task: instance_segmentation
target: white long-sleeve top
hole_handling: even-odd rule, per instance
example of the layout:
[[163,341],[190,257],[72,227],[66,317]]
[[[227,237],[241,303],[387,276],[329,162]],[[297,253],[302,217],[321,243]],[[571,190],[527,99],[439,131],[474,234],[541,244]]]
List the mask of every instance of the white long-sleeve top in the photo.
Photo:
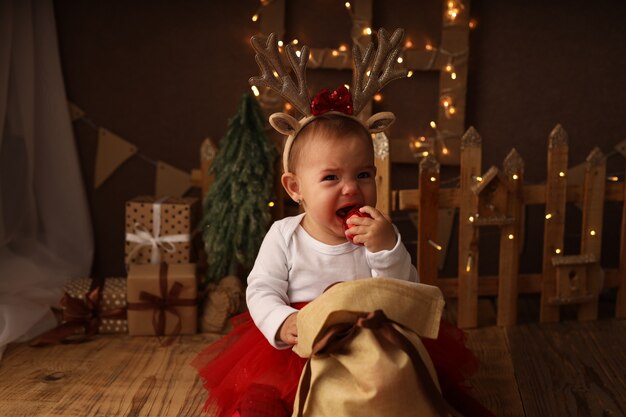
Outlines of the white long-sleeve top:
[[332,283],[381,276],[417,282],[418,278],[416,270],[397,230],[397,242],[393,249],[371,253],[365,247],[348,242],[337,245],[329,245],[318,241],[309,235],[300,225],[304,214],[285,218],[274,223],[264,238],[253,268],[247,280],[248,285],[246,294],[247,304],[254,322],[273,347],[280,348],[289,347],[277,339],[277,332],[284,320],[297,310],[291,307],[289,303],[307,302],[317,298]]

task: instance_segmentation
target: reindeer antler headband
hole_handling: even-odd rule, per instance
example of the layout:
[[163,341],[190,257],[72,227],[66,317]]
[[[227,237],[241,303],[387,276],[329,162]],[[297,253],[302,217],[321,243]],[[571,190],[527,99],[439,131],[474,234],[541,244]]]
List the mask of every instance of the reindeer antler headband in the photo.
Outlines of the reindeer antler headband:
[[262,75],[249,78],[249,83],[258,87],[267,87],[279,94],[304,116],[300,121],[285,113],[275,113],[270,116],[270,124],[279,132],[287,136],[283,154],[283,164],[284,172],[288,172],[288,158],[294,139],[302,128],[321,114],[336,114],[356,120],[372,133],[381,132],[390,126],[396,119],[392,112],[382,112],[374,114],[364,123],[356,117],[379,90],[392,80],[406,76],[406,71],[395,67],[400,49],[400,44],[404,34],[404,29],[396,29],[390,38],[382,27],[378,32],[378,44],[376,48],[371,42],[363,55],[358,45],[354,45],[352,54],[354,63],[351,93],[343,86],[331,93],[326,89],[321,91],[312,102],[307,90],[306,75],[306,67],[309,57],[309,48],[304,45],[298,55],[290,43],[285,49],[290,66],[296,76],[296,84],[281,60],[275,35],[271,33],[267,39],[261,36],[252,36],[251,43],[256,52],[256,60]]

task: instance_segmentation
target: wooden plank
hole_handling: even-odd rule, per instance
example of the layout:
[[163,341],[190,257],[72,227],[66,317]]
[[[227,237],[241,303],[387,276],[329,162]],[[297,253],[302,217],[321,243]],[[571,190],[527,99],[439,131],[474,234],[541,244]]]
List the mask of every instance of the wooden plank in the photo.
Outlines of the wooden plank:
[[517,323],[517,310],[519,259],[522,230],[523,203],[522,198],[524,163],[517,151],[513,149],[504,160],[503,167],[506,178],[511,182],[513,190],[508,196],[506,216],[514,219],[513,223],[502,226],[500,236],[499,282],[498,295],[498,315],[497,322],[498,326],[508,326]]
[[89,416],[192,416],[199,415],[206,399],[206,392],[190,363],[197,353],[210,343],[218,339],[221,335],[197,335],[180,337],[171,345],[164,348],[155,337],[132,337],[125,335],[106,335],[84,344],[54,346],[37,349],[22,345],[5,353],[0,371],[0,407],[3,417],[33,415],[76,417]]
[[[626,202],[622,206],[621,232],[620,235],[620,250],[619,275],[620,277],[618,287],[616,303],[616,317],[621,318],[626,318]],[[625,202],[626,200],[626,187],[624,187],[621,194]]]
[[435,247],[438,237],[438,201],[437,199],[439,187],[439,164],[433,156],[429,155],[420,162],[419,176],[420,204],[421,209],[418,212],[418,220],[417,231],[418,235],[417,252],[417,260],[418,272],[421,282],[425,284],[434,285],[437,278],[438,270],[438,260],[439,250]]
[[626,358],[624,347],[626,343],[626,322],[617,320],[588,322],[568,322],[538,325],[515,326],[505,329],[518,384],[519,390],[527,417],[554,416],[564,417],[585,416],[626,416],[626,385],[624,369]]
[[559,306],[549,305],[549,300],[556,296],[556,271],[551,262],[552,258],[555,254],[562,253],[564,246],[565,211],[566,203],[566,177],[568,158],[568,139],[567,134],[561,125],[557,125],[552,131],[549,138],[546,195],[546,206],[545,210],[546,216],[544,229],[543,252],[543,275],[540,320],[544,322],[558,321],[560,316]]
[[375,164],[377,171],[376,176],[377,198],[377,209],[383,213],[390,216],[391,210],[391,162],[389,156],[375,159]]
[[[525,205],[541,205],[546,203],[546,188],[545,184],[523,185],[523,200]],[[419,208],[419,190],[397,190],[399,202],[398,209],[402,210]],[[441,188],[439,194],[440,208],[454,208],[459,207],[459,188]],[[605,184],[605,201],[620,202],[625,200],[624,194],[625,190],[624,183],[609,182]],[[566,202],[571,203],[582,203],[583,197],[583,188],[579,185],[567,185],[566,198]]]
[[[518,275],[518,294],[534,294],[541,293],[542,275],[538,273],[536,274],[522,274]],[[480,276],[478,280],[478,296],[494,296],[498,295],[499,283],[499,276]],[[446,298],[456,298],[458,291],[458,277],[453,277],[449,278],[438,278],[435,285],[439,287]],[[604,289],[618,288],[620,281],[623,277],[618,269],[605,269]]]
[[[584,185],[584,196],[582,208],[583,214],[582,222],[581,255],[591,254],[599,261],[601,257],[605,182],[606,184],[606,159],[599,148],[595,148],[589,155],[586,160],[586,165]],[[603,283],[588,277],[591,282],[587,282],[587,289],[595,296],[593,301],[581,305],[578,310],[578,320],[593,320],[597,319],[598,313],[598,297]]]
[[467,346],[473,351],[480,361],[480,368],[476,375],[469,381],[472,387],[472,395],[486,407],[500,417],[524,417],[524,411],[515,376],[515,372],[510,355],[504,330],[497,327],[488,327],[484,328],[467,330],[468,337]]
[[459,279],[458,286],[458,292],[459,312],[457,320],[459,327],[464,328],[476,327],[477,321],[478,275],[479,256],[478,243],[479,236],[478,227],[474,225],[471,219],[474,219],[478,209],[478,196],[471,190],[476,180],[481,174],[481,139],[479,133],[471,126],[463,136],[461,147],[460,198],[459,227],[458,272]]

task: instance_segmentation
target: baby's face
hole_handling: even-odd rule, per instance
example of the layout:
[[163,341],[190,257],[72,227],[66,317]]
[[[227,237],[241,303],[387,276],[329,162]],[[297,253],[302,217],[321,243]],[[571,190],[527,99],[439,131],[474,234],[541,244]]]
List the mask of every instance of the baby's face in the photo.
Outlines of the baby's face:
[[354,135],[341,138],[318,138],[307,142],[304,146],[296,168],[296,175],[300,182],[300,192],[306,214],[301,224],[311,236],[324,243],[334,245],[346,242],[343,226],[344,217],[350,209],[356,206],[376,206],[376,188],[374,158],[372,146],[366,139]]

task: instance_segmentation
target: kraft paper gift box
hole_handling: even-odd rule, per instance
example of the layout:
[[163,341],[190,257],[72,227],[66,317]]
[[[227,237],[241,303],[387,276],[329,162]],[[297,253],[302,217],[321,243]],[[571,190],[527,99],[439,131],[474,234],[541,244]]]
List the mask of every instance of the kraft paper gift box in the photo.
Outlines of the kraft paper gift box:
[[[99,319],[98,333],[104,334],[109,333],[127,333],[126,304],[126,278],[114,277],[116,278],[105,278],[103,287],[100,290],[99,305],[95,314]],[[64,292],[71,297],[80,300],[84,302],[89,295],[92,282],[92,278],[79,278],[67,281],[64,287]]]
[[130,265],[127,282],[128,331],[131,336],[149,335],[166,336],[174,336],[180,334],[195,334],[197,330],[197,310],[198,284],[195,264],[134,264]]
[[168,197],[157,199],[151,196],[140,196],[126,202],[126,238],[125,251],[126,265],[151,263],[156,264],[162,262],[171,263],[187,263],[195,261],[195,253],[192,249],[192,234],[198,218],[199,208],[199,200],[193,197],[177,198]]

